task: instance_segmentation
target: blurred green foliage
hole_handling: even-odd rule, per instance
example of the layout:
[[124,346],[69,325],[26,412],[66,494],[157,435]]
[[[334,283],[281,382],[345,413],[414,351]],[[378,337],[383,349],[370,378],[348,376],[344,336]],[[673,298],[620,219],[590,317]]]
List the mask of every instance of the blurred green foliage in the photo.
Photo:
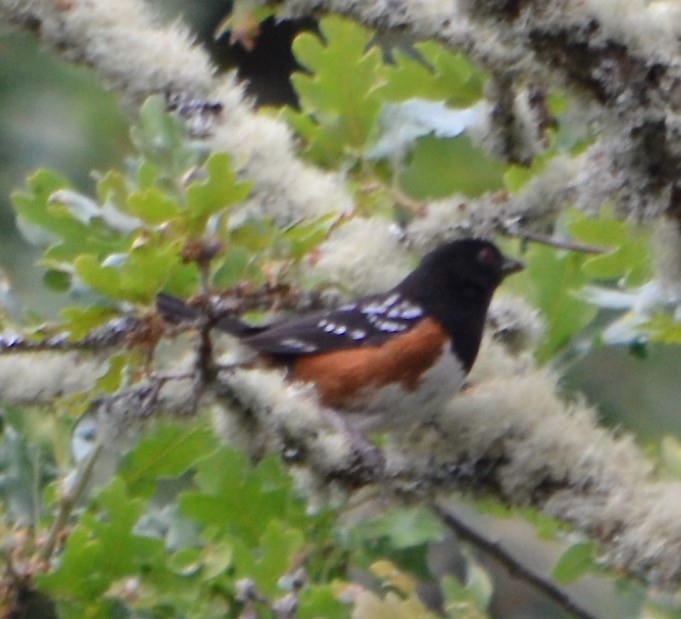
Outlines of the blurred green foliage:
[[0,262],[18,301],[33,309],[40,307],[44,314],[51,315],[51,308],[60,302],[52,297],[47,298],[40,286],[39,273],[34,269],[35,253],[17,234],[9,195],[36,166],[43,165],[70,179],[74,186],[89,192],[93,185],[91,174],[92,170],[121,164],[125,152],[130,148],[128,122],[118,103],[115,93],[105,91],[98,77],[88,69],[63,62],[50,53],[41,50],[40,45],[32,36],[3,31],[0,36],[0,107],[3,111],[0,121]]

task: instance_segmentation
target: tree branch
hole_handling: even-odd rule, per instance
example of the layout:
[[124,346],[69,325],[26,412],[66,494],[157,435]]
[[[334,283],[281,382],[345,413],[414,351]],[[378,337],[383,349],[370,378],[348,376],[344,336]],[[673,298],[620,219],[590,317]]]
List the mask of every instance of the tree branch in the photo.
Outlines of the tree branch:
[[453,513],[436,503],[432,503],[430,507],[437,517],[462,540],[468,542],[483,552],[504,567],[510,575],[526,583],[554,602],[561,608],[575,617],[582,619],[598,619],[595,615],[584,609],[563,590],[550,580],[533,571],[516,559],[497,542],[489,539],[465,523]]

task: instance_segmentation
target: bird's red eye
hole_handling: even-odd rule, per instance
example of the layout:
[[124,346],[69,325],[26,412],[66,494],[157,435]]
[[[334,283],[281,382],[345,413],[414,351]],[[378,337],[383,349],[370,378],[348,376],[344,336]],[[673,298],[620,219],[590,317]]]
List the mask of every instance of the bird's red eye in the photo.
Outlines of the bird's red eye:
[[493,265],[496,261],[497,258],[495,252],[489,247],[485,247],[478,252],[477,258],[478,262],[484,265]]

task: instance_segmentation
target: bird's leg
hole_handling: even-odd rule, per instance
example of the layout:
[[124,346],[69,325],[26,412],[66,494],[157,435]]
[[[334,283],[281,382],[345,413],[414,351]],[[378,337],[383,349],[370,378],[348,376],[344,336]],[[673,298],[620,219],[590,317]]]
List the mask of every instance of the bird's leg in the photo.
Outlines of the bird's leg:
[[324,419],[337,431],[344,436],[353,450],[357,460],[355,466],[365,472],[371,472],[374,476],[379,477],[384,470],[385,466],[385,459],[381,450],[369,442],[365,434],[348,423],[346,419],[337,411],[331,408],[323,407],[321,409]]

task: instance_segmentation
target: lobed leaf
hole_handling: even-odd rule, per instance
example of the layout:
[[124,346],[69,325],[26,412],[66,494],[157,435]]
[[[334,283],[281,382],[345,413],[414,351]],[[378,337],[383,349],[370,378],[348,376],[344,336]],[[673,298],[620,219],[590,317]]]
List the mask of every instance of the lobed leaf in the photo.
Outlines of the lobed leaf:
[[[298,96],[302,112],[298,114],[289,112],[288,117],[302,129],[307,128],[306,153],[314,160],[323,165],[332,165],[348,153],[358,152],[367,139],[378,115],[381,103],[376,91],[380,83],[381,53],[377,47],[370,47],[371,33],[347,19],[331,16],[320,21],[320,30],[323,40],[313,33],[303,33],[297,36],[293,43],[292,49],[298,61],[309,73],[296,73],[290,78]],[[317,125],[315,132],[309,121],[295,121],[295,116],[313,116]]]

